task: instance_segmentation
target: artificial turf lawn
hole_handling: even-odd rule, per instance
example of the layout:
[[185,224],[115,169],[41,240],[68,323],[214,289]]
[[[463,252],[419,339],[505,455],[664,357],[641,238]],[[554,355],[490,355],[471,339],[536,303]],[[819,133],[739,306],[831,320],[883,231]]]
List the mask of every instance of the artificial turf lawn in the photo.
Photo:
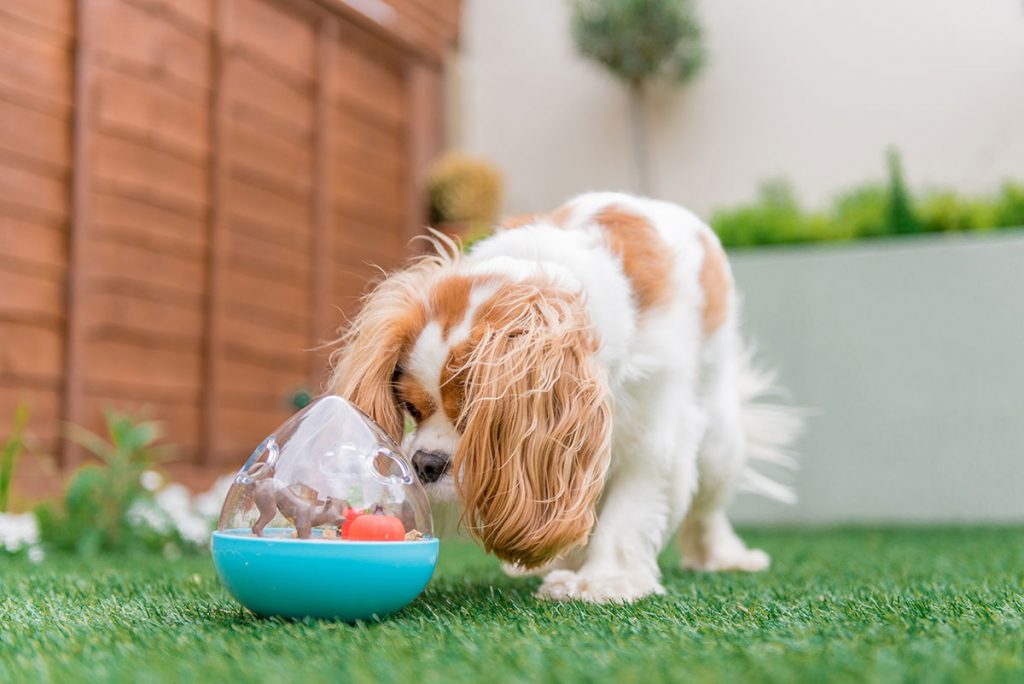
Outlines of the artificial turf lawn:
[[462,542],[442,542],[440,570],[423,596],[409,608],[380,624],[356,625],[259,619],[233,602],[217,579],[207,556],[169,562],[158,557],[106,558],[90,561],[52,557],[36,567],[25,561],[0,561],[0,680],[247,681],[328,682],[573,681],[649,682],[658,680],[871,681],[1024,681],[1024,529],[779,531],[749,532],[747,538],[774,555],[774,569],[761,575],[697,575],[681,571],[665,556],[667,595],[624,606],[540,603],[530,595],[538,580],[505,578],[495,561]]

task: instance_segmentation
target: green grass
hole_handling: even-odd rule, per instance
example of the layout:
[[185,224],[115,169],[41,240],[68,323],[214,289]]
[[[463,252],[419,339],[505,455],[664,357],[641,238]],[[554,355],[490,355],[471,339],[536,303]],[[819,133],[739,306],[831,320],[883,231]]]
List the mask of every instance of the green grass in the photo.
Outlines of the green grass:
[[422,598],[384,623],[355,625],[258,619],[231,601],[204,556],[169,563],[155,557],[102,559],[88,562],[69,557],[52,558],[35,567],[24,561],[0,561],[0,682],[49,680],[358,682],[579,681],[649,682],[667,680],[720,681],[1024,681],[1024,529],[779,531],[751,532],[747,538],[774,554],[775,568],[762,575],[694,575],[679,570],[665,557],[667,595],[624,606],[539,603],[530,594],[538,581],[506,578],[493,560],[461,542],[443,542],[440,571]]

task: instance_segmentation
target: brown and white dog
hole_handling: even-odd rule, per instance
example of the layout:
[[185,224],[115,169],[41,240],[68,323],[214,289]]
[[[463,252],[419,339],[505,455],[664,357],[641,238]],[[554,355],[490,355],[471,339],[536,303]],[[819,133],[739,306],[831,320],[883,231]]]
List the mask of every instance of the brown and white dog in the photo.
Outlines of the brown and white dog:
[[656,557],[677,528],[686,566],[704,570],[764,570],[770,563],[765,552],[748,548],[733,531],[724,510],[736,490],[744,487],[786,499],[790,492],[747,467],[751,459],[781,462],[799,424],[791,412],[751,402],[771,381],[751,368],[738,331],[736,298],[729,266],[715,234],[689,211],[671,204],[611,192],[579,196],[555,211],[510,221],[464,256],[442,238],[435,239],[438,252],[385,279],[368,297],[334,354],[329,390],[351,399],[399,440],[408,414],[418,427],[405,441],[419,477],[434,500],[462,500],[466,528],[514,571],[535,570],[545,574],[540,597],[624,602],[663,591]]

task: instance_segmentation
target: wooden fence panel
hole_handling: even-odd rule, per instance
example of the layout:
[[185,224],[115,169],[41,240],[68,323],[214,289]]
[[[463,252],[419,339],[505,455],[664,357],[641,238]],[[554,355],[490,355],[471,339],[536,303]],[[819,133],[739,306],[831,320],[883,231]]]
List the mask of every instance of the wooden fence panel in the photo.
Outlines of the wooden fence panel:
[[212,473],[236,466],[256,442],[294,410],[289,400],[298,389],[320,391],[328,351],[317,346],[332,338],[372,279],[399,264],[422,225],[421,176],[438,146],[439,59],[458,31],[458,0],[390,0],[396,20],[385,26],[355,3],[314,0],[0,0],[0,439],[19,398],[31,403],[36,459],[22,469],[19,484],[36,493],[56,485],[53,463],[74,466],[84,454],[57,437],[61,420],[100,430],[104,406],[146,412],[166,423],[168,441],[180,446],[179,457]]
[[[0,439],[4,439],[17,404],[25,401],[31,410],[29,426],[35,453],[50,454],[55,448],[62,396],[62,387],[68,199],[71,158],[70,133],[72,92],[71,79],[73,19],[73,0],[42,0],[36,3],[8,3],[0,17]],[[19,483],[34,488],[47,476],[31,459],[22,459],[31,464],[19,475]]]

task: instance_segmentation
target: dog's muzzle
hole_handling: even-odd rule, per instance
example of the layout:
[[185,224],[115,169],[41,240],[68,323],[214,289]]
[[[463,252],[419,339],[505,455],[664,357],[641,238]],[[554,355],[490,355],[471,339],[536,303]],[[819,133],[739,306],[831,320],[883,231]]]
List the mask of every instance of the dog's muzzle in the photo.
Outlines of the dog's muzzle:
[[449,458],[447,454],[441,452],[417,450],[413,456],[412,460],[413,466],[419,479],[424,483],[430,483],[435,482],[441,478],[449,468]]

